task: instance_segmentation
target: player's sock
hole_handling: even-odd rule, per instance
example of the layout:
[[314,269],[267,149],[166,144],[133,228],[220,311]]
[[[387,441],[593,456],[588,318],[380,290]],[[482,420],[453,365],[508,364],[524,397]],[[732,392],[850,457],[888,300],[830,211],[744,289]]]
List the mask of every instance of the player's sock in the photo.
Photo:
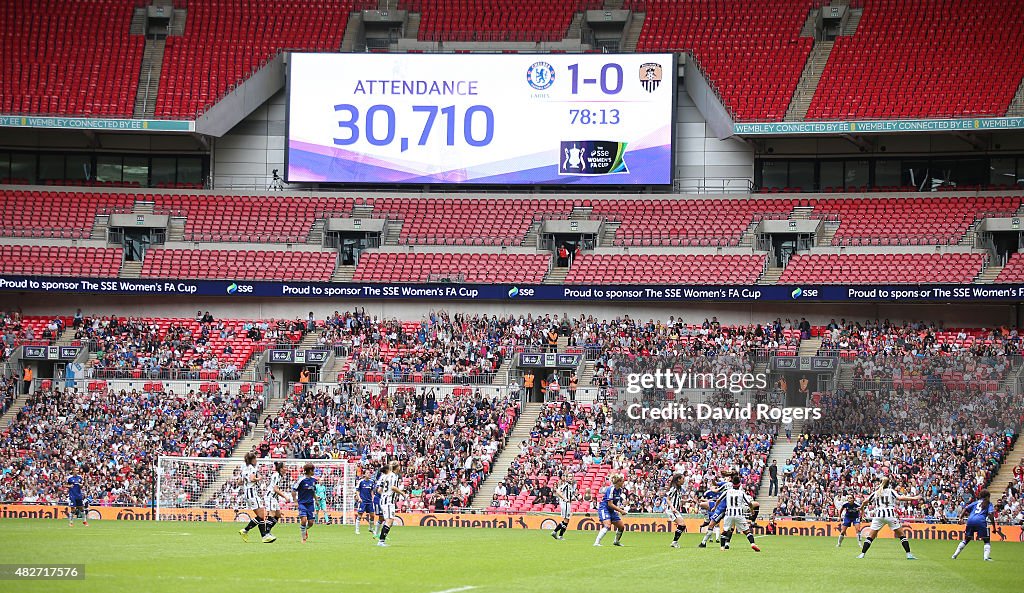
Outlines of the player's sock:
[[841,545],[844,539],[845,535],[844,533],[840,533],[838,537],[837,547],[841,547]]
[[902,536],[901,540],[901,544],[903,548],[907,554],[910,554],[911,550],[910,551],[910,546],[908,538]]
[[985,543],[984,546],[984,551],[983,556],[984,560],[990,560],[991,543]]
[[258,525],[261,537],[265,537],[268,533],[267,529],[267,525],[266,521],[260,520],[259,522],[258,520]]
[[279,522],[279,518],[275,517],[273,517],[269,519],[269,524],[267,529],[267,533],[270,534],[272,530],[276,525]]
[[872,541],[871,537],[866,537],[862,545],[862,554],[866,554],[871,545]]
[[673,541],[677,543],[681,536],[684,531],[684,527],[682,525],[678,525],[675,530]]
[[619,543],[624,532],[624,529],[617,529],[615,533],[614,543],[618,544]]
[[728,545],[729,535],[727,532],[726,534],[722,534],[719,539],[720,547],[721,548],[723,549]]
[[606,527],[602,526],[599,531],[595,541],[595,544],[600,544],[603,538],[608,532],[609,531]]
[[386,525],[383,525],[380,532],[379,541],[384,542],[386,539],[388,535],[390,530],[390,526]]
[[560,531],[559,535],[564,536],[568,528],[568,521],[566,520],[561,523],[560,527]]
[[714,530],[714,534],[716,541],[719,541],[721,537],[721,528],[716,526]]
[[747,536],[748,541],[751,545],[755,544],[755,538],[753,534],[754,533],[748,533]]
[[701,545],[706,545],[711,537],[712,533],[711,531],[708,531],[704,533],[701,543]]
[[258,526],[258,521],[255,519],[251,519],[250,521],[244,529],[244,531],[248,532],[250,531],[254,528]]
[[958,544],[957,548],[952,557],[955,560],[967,545],[970,542],[964,541],[960,541]]

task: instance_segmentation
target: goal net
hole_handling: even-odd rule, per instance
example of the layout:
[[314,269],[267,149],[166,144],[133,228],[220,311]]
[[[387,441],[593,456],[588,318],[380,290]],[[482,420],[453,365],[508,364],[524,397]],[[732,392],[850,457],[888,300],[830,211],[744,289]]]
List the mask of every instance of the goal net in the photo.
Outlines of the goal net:
[[[244,504],[240,474],[245,462],[241,459],[160,456],[156,470],[156,489],[155,514],[157,520],[196,520],[248,522],[253,511]],[[355,466],[346,460],[332,459],[258,459],[257,472],[261,479],[260,496],[264,495],[266,480],[273,470],[275,460],[285,462],[285,474],[281,490],[291,493],[292,484],[302,475],[302,467],[310,461],[316,467],[314,476],[324,488],[326,520],[319,511],[317,521],[350,524],[354,522]],[[293,520],[297,515],[297,504],[282,499],[281,508],[285,520]]]

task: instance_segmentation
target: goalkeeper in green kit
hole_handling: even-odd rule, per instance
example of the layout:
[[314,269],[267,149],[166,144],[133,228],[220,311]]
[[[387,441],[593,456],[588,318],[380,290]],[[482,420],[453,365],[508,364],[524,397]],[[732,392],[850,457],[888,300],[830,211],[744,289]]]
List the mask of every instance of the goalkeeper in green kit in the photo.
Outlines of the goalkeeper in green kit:
[[330,522],[330,517],[327,511],[327,494],[325,486],[321,483],[317,483],[314,494],[315,500],[314,515],[318,523],[326,524]]

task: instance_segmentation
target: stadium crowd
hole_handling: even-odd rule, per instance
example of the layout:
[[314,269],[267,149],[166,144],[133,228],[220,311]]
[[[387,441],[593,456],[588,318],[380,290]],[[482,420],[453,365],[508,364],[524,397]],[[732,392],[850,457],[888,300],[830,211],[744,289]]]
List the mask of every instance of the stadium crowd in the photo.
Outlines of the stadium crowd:
[[154,464],[159,455],[224,457],[230,454],[241,438],[255,426],[263,405],[261,399],[251,395],[225,395],[218,392],[177,394],[116,391],[83,392],[64,390],[35,391],[28,399],[8,429],[0,435],[2,466],[0,481],[0,499],[7,501],[52,503],[66,500],[66,476],[73,471],[81,473],[86,481],[85,489],[95,505],[147,505],[152,498]]
[[[737,424],[723,423],[718,426],[723,432],[702,431],[695,427],[683,432],[666,430],[655,424],[642,425],[623,421],[621,413],[606,405],[585,405],[563,402],[547,406],[531,432],[530,440],[520,443],[520,451],[492,502],[494,508],[508,508],[513,500],[523,494],[532,506],[521,510],[533,510],[558,503],[553,492],[559,474],[568,472],[580,482],[592,475],[603,476],[612,471],[625,474],[628,509],[632,512],[660,512],[664,510],[664,497],[671,474],[680,472],[686,475],[687,511],[696,513],[701,492],[715,483],[726,469],[738,471],[747,490],[755,494],[774,438],[767,430],[769,426],[756,422],[745,423],[746,431]],[[588,510],[596,509],[597,488],[606,484],[599,480],[594,482],[594,492],[583,492]]]
[[1008,451],[1009,438],[1002,435],[982,435],[935,433],[912,434],[896,433],[891,435],[867,436],[812,434],[801,436],[792,457],[782,469],[782,482],[774,515],[822,519],[836,516],[835,500],[841,495],[852,493],[864,497],[876,488],[879,477],[892,476],[898,488],[911,495],[924,497],[921,503],[898,503],[897,510],[901,516],[922,519],[927,522],[953,522],[963,504],[970,502],[995,474]]
[[408,509],[433,510],[465,506],[489,471],[495,456],[501,449],[520,411],[518,400],[502,397],[485,397],[478,392],[438,399],[431,390],[388,389],[372,394],[351,384],[331,390],[311,389],[290,396],[276,416],[266,417],[263,443],[259,444],[258,453],[263,456],[305,458],[347,458],[357,462],[363,471],[374,472],[385,459],[401,461],[406,488],[412,494],[404,503]]
[[720,372],[751,372],[757,358],[767,358],[769,352],[797,352],[802,335],[809,337],[810,326],[804,318],[799,322],[778,319],[762,324],[724,326],[714,316],[697,326],[672,317],[665,322],[650,320],[645,323],[626,316],[615,320],[598,322],[591,317],[578,319],[572,329],[572,344],[583,347],[595,363],[595,373],[591,383],[603,386],[623,386],[626,374],[647,372],[656,369],[687,369],[693,373]]

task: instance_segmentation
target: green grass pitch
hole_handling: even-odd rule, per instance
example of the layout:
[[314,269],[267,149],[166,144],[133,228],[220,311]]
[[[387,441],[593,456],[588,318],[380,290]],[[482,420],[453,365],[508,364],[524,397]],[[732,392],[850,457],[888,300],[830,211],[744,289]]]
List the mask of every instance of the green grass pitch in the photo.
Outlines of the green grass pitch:
[[670,534],[626,533],[623,548],[611,547],[612,535],[606,537],[603,548],[592,547],[594,532],[569,532],[564,541],[553,541],[545,531],[396,527],[389,538],[390,548],[377,548],[365,530],[357,537],[350,526],[325,526],[312,529],[309,543],[300,544],[298,526],[284,523],[276,527],[277,544],[261,544],[255,530],[248,544],[241,541],[238,524],[160,522],[94,521],[88,528],[59,521],[33,520],[3,520],[0,524],[0,563],[77,563],[86,565],[85,581],[2,581],[0,591],[152,592],[211,591],[241,592],[336,592],[455,593],[569,593],[697,591],[805,592],[1024,592],[1024,544],[993,542],[993,563],[982,562],[982,543],[974,541],[956,562],[950,559],[956,542],[913,541],[913,550],[920,560],[907,562],[896,539],[878,539],[865,560],[856,560],[856,539],[849,539],[837,550],[833,538],[797,537],[761,537],[762,554],[751,552],[744,539],[734,538],[734,550],[721,553],[716,545],[697,550],[698,535],[684,535],[681,549],[670,549]]

